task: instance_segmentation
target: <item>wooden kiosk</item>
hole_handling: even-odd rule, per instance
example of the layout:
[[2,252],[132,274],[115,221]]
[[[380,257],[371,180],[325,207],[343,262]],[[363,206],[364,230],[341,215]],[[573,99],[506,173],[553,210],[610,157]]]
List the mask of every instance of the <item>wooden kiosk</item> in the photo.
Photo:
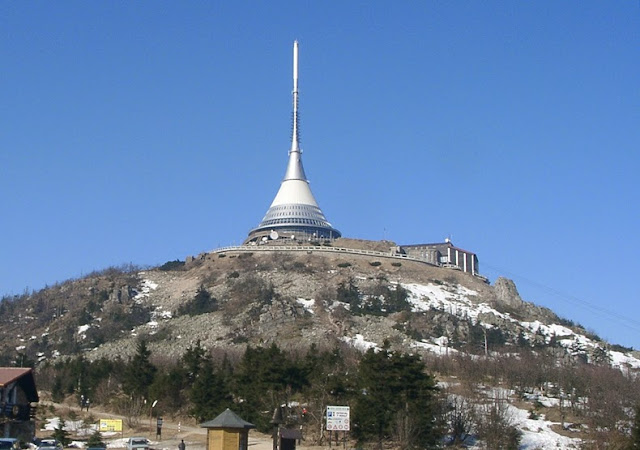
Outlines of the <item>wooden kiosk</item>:
[[207,429],[207,450],[248,450],[248,433],[250,429],[255,428],[254,425],[242,419],[228,408],[214,419],[203,423],[200,426]]

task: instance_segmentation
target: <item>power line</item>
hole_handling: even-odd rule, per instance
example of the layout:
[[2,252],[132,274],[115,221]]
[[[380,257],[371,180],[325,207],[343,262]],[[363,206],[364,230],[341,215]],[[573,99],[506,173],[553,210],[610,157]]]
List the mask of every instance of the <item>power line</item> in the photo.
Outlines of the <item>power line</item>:
[[491,265],[487,264],[483,261],[483,266],[493,270],[497,272],[501,272],[510,277],[515,278],[540,289],[544,290],[573,305],[578,306],[596,313],[600,313],[606,315],[610,319],[621,325],[626,327],[636,332],[640,332],[640,321],[634,319],[603,307],[595,304],[591,302],[566,293],[545,284]]

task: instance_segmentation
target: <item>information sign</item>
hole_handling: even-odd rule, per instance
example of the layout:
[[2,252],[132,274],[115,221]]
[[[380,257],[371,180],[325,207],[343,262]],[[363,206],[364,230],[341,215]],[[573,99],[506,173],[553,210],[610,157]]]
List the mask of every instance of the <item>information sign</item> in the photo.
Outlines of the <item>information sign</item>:
[[326,426],[326,430],[343,431],[350,431],[350,407],[346,406],[327,406]]

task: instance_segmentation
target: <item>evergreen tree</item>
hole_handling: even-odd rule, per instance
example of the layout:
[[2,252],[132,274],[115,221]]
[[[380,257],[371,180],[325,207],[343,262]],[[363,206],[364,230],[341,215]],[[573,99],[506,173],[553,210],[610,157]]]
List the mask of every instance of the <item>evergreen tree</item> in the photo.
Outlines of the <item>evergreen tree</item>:
[[190,382],[193,382],[197,377],[203,363],[205,359],[205,349],[201,345],[200,340],[197,340],[195,346],[190,346],[182,357],[182,363],[185,369],[188,378]]
[[426,373],[424,365],[418,356],[389,351],[388,341],[382,349],[376,353],[372,348],[365,353],[358,369],[359,391],[354,410],[354,434],[359,441],[376,440],[381,447],[383,440],[395,439],[402,449],[421,448],[434,448],[441,437],[435,421],[437,403],[435,395],[436,391],[434,378]]
[[65,429],[65,423],[64,419],[60,419],[57,427],[54,428],[52,435],[52,437],[59,441],[63,447],[67,447],[71,442],[68,436],[70,434]]
[[149,360],[151,353],[148,349],[145,340],[140,340],[137,345],[137,351],[133,358],[131,358],[125,369],[123,384],[123,390],[133,398],[148,398],[149,388],[153,382],[157,369]]
[[200,422],[214,418],[228,407],[232,406],[233,401],[232,396],[223,377],[216,373],[210,358],[206,358],[190,391],[190,396],[193,407],[191,413]]
[[350,304],[350,311],[355,314],[362,314],[362,305],[360,296],[360,292],[357,286],[351,277],[346,285],[342,281],[338,286],[336,295],[338,301]]
[[102,436],[99,430],[96,430],[89,438],[87,442],[87,447],[106,447],[106,444],[102,441]]
[[178,309],[178,314],[181,315],[187,314],[191,316],[203,314],[215,311],[218,309],[217,299],[211,296],[204,286],[202,284],[198,289],[194,298],[182,305]]
[[51,392],[52,400],[55,402],[62,402],[64,398],[63,384],[60,376],[55,376],[54,381]]
[[270,429],[271,415],[275,408],[288,401],[291,394],[298,392],[308,383],[302,366],[291,361],[275,344],[268,348],[258,347],[248,347],[237,369],[235,378],[236,392],[243,401],[239,405],[240,415],[257,426],[260,431],[266,431]]
[[157,373],[152,384],[149,388],[149,399],[162,399],[162,405],[170,410],[178,410],[183,407],[186,402],[186,396],[188,387],[192,384],[186,375],[185,369],[180,366],[170,366]]

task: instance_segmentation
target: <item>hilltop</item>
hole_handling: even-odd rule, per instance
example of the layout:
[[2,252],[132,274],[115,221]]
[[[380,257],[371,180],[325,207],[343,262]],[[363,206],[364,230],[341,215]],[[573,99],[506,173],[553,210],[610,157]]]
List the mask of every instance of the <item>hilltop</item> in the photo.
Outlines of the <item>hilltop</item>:
[[[513,407],[526,412],[518,423],[543,419],[545,414],[555,419],[540,429],[557,424],[558,439],[567,434],[565,445],[575,445],[590,436],[587,425],[595,400],[586,396],[593,380],[604,375],[621,396],[616,411],[626,411],[639,401],[636,386],[640,363],[639,353],[608,343],[552,311],[521,299],[514,282],[501,277],[491,285],[484,279],[449,268],[437,267],[390,253],[395,243],[343,239],[310,247],[273,245],[222,249],[143,270],[133,267],[111,268],[25,295],[3,300],[0,307],[0,357],[5,365],[30,361],[38,367],[81,355],[89,361],[133,358],[141,338],[146,342],[156,364],[180,359],[197,343],[212,354],[227,354],[236,362],[247,346],[258,347],[274,344],[290,354],[305,354],[313,344],[321,349],[346,348],[356,353],[388,344],[394,351],[421,355],[437,376],[448,395],[483,403],[480,398],[497,398],[494,389]],[[576,424],[572,430],[565,428],[569,418]],[[568,374],[580,378],[580,383],[569,381]],[[534,411],[537,418],[527,417],[526,411]]]

